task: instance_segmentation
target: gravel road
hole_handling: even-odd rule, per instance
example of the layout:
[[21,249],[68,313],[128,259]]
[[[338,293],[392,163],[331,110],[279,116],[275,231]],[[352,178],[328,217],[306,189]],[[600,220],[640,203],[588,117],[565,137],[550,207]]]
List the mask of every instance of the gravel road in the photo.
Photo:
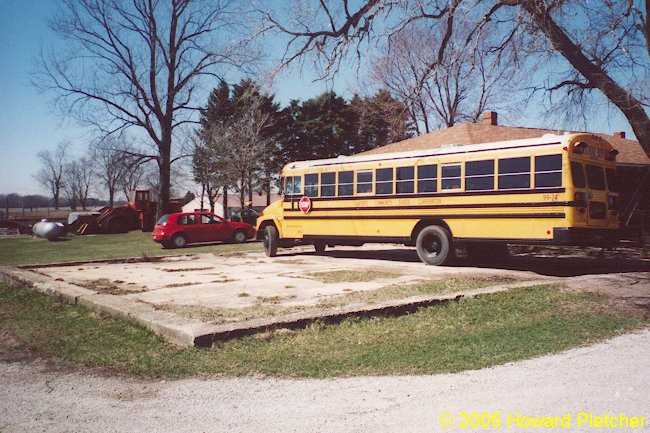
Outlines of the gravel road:
[[[369,377],[317,380],[293,380],[262,378],[220,378],[204,380],[153,381],[93,374],[86,371],[54,371],[42,363],[0,363],[0,432],[261,432],[405,432],[478,431],[459,428],[460,412],[499,412],[503,425],[490,431],[549,431],[545,428],[517,429],[513,421],[508,428],[508,416],[571,416],[571,428],[560,431],[602,431],[586,424],[576,425],[581,412],[601,415],[646,417],[645,427],[632,430],[606,429],[612,431],[650,431],[650,328],[642,331],[617,337],[606,342],[557,354],[476,371],[430,376]],[[454,426],[443,430],[438,421],[442,412],[451,412]]]

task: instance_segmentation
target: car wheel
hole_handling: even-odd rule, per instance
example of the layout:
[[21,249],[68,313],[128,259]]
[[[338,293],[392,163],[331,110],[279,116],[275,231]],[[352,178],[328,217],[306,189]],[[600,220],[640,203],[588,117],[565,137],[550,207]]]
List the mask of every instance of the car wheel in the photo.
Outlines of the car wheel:
[[172,243],[174,248],[184,248],[187,244],[187,239],[185,236],[181,234],[176,234],[172,239]]
[[429,265],[441,265],[448,259],[451,248],[451,237],[448,231],[441,226],[432,225],[421,230],[416,239],[416,245],[417,253],[422,262]]
[[265,228],[263,241],[265,252],[268,257],[274,257],[277,255],[277,251],[279,239],[277,228],[272,225],[270,225]]
[[244,231],[238,230],[233,233],[232,240],[235,243],[244,243],[246,240],[246,235]]
[[313,243],[315,250],[316,254],[320,255],[324,253],[326,248],[326,243],[323,241],[316,241]]

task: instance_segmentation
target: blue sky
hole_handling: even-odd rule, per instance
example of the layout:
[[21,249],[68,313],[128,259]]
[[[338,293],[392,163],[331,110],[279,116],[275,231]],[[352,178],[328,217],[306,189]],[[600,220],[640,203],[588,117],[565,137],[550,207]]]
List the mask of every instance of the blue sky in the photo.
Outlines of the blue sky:
[[[0,121],[0,193],[47,193],[32,177],[40,169],[36,156],[39,151],[54,148],[60,141],[69,140],[78,152],[84,148],[90,137],[89,131],[79,127],[73,120],[63,118],[54,109],[51,94],[40,94],[30,83],[30,74],[34,69],[34,60],[43,44],[50,43],[54,37],[48,27],[47,22],[57,9],[57,0],[1,0],[0,5],[0,78],[0,106],[2,110]],[[294,71],[277,81],[274,91],[278,101],[283,105],[291,99],[304,99],[315,96],[333,85],[329,81],[314,83],[309,71],[302,74]],[[597,131],[609,133],[621,130],[631,135],[631,129],[619,114],[609,115],[605,105],[598,119],[594,119]],[[353,74],[348,73],[335,78],[333,86],[339,94],[356,87]],[[539,114],[531,111],[528,116],[518,119],[517,126],[542,127]]]

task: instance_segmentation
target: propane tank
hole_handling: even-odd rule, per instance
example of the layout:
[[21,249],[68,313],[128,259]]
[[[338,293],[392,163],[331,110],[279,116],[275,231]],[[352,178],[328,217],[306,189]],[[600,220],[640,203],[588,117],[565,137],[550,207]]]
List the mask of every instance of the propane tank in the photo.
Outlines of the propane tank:
[[62,223],[58,222],[49,221],[48,219],[43,219],[39,222],[33,226],[33,234],[39,237],[46,238],[51,241],[55,240],[56,238],[65,234],[65,227]]

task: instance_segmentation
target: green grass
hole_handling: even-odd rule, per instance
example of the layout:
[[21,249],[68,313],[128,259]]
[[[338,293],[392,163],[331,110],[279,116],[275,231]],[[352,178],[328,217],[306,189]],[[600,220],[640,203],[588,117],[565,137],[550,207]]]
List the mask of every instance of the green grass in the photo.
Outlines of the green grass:
[[133,257],[146,257],[170,255],[204,253],[230,254],[250,250],[261,251],[262,247],[260,242],[249,242],[242,244],[213,244],[205,246],[197,246],[191,245],[186,248],[166,250],[151,240],[151,234],[138,231],[133,231],[126,234],[74,236],[69,236],[59,241],[51,242],[45,239],[28,236],[0,239],[0,265],[13,265],[36,264],[105,259],[117,259]]
[[180,377],[211,375],[245,375],[258,374],[287,377],[318,377],[399,374],[427,374],[475,369],[532,357],[586,344],[648,325],[649,320],[628,316],[611,307],[607,299],[593,294],[561,292],[548,286],[514,290],[422,309],[412,315],[366,319],[348,319],[337,325],[314,324],[306,329],[293,331],[281,330],[221,343],[210,349],[178,348],[166,343],[139,326],[100,315],[85,308],[62,304],[47,296],[14,286],[0,285],[0,359],[18,359],[24,354],[35,353],[40,356],[60,358],[74,364],[108,369],[145,376]]
[[401,275],[395,272],[391,272],[372,270],[363,270],[359,271],[355,270],[336,270],[334,271],[325,271],[308,273],[304,276],[324,283],[329,284],[345,282],[368,282],[378,279],[395,278]]

